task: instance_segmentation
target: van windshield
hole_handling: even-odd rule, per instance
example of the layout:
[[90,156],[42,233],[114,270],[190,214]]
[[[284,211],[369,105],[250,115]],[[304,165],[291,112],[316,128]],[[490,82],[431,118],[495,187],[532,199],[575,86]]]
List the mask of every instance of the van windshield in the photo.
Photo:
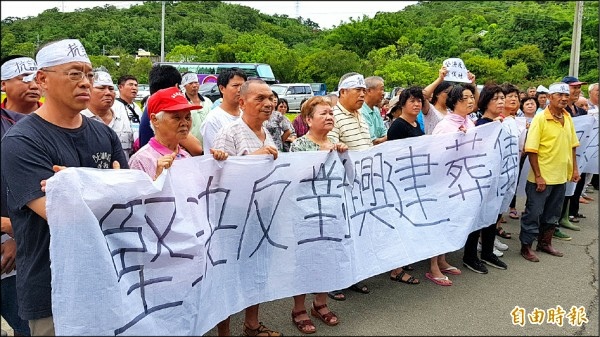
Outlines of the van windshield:
[[277,93],[279,95],[285,95],[286,92],[288,88],[284,86],[275,85],[271,85],[271,89]]

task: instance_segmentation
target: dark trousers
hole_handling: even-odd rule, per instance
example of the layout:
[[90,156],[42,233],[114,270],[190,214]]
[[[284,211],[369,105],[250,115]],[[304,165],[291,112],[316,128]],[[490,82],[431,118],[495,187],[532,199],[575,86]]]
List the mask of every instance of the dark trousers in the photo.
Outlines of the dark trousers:
[[561,215],[561,206],[565,197],[566,184],[552,185],[546,185],[546,189],[542,192],[536,192],[536,184],[527,181],[525,188],[527,199],[526,198],[525,210],[522,214],[521,219],[521,229],[519,237],[522,244],[530,245],[538,237],[539,233],[557,225]]
[[[520,175],[521,176],[523,166],[527,156],[525,153],[524,155],[520,157],[519,168],[519,175],[518,173],[517,183],[520,179]],[[511,208],[515,208],[516,206],[516,192],[512,199],[509,206]]]
[[580,205],[579,200],[583,192],[585,186],[584,186],[587,173],[582,173],[579,181],[577,182],[575,190],[573,196],[571,196],[571,202],[569,205],[569,215],[572,216],[576,217],[579,212]]
[[[481,234],[482,249],[481,256],[490,256],[493,252],[495,238],[496,228],[496,222],[488,226],[470,233],[465,244],[464,250],[463,261],[471,261],[477,258],[477,243]],[[502,216],[498,215],[498,220]]]

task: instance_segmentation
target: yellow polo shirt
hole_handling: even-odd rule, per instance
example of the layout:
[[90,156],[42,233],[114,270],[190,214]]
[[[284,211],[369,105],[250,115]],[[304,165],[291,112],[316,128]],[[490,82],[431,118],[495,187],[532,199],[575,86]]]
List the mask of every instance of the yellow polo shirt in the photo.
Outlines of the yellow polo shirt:
[[[527,133],[527,137],[524,148],[525,152],[537,153],[540,171],[542,176],[548,185],[563,184],[570,180],[573,172],[573,148],[580,146],[577,136],[575,132],[573,121],[569,113],[563,109],[564,125],[554,119],[548,108],[541,113],[534,116]],[[535,173],[530,169],[528,176],[528,181],[535,183]]]

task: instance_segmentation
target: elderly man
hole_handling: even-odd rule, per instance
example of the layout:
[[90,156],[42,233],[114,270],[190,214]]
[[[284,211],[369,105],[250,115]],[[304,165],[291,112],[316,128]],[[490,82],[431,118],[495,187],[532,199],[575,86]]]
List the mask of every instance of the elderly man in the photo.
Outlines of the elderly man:
[[[339,101],[337,105],[333,107],[334,119],[334,128],[328,133],[328,137],[335,143],[341,142],[347,145],[349,150],[361,150],[370,148],[373,144],[368,123],[364,119],[361,109],[365,101],[366,89],[366,85],[363,75],[355,72],[351,72],[343,75],[340,79],[338,86]],[[335,290],[328,293],[329,297],[335,300],[345,300],[345,295],[342,290]],[[370,292],[367,286],[361,283],[356,283],[349,288],[353,290],[365,294]]]
[[[1,81],[2,91],[6,92],[7,98],[2,102],[1,115],[1,131],[0,138],[17,122],[39,108],[40,91],[34,79],[37,66],[33,59],[19,55],[12,55],[3,59],[1,63]],[[28,322],[20,318],[18,314],[18,305],[16,291],[16,278],[15,261],[17,248],[9,215],[6,197],[6,184],[3,178],[0,187],[3,194],[0,204],[2,241],[1,272],[1,291],[2,295],[1,314],[13,330],[16,335],[30,335]]]
[[576,148],[579,144],[571,116],[565,109],[570,95],[569,87],[566,83],[558,82],[551,85],[549,89],[550,104],[544,112],[535,116],[530,124],[524,149],[528,156],[531,166],[525,188],[527,199],[524,212],[521,219],[521,229],[519,237],[521,244],[521,255],[529,261],[538,262],[538,258],[531,248],[533,242],[537,235],[538,243],[536,250],[560,257],[564,255],[552,246],[551,241],[561,215],[560,211],[565,194],[567,181],[576,182],[580,179],[576,159]]
[[[581,197],[583,191],[586,174],[582,172],[580,181],[577,184],[572,196],[565,196],[562,209],[562,215],[559,224],[560,226],[571,230],[578,231],[582,228],[574,224],[579,222],[580,215],[579,210],[579,202],[588,203],[588,201]],[[562,82],[568,84],[570,93],[565,110],[569,113],[571,117],[575,117],[587,114],[587,111],[579,107],[575,104],[581,95],[581,85],[587,83],[579,81],[576,77],[567,76],[562,79]],[[561,236],[558,232],[556,236]]]
[[[155,134],[148,143],[133,155],[129,161],[130,168],[145,171],[154,181],[162,173],[164,169],[168,169],[172,164],[174,160],[179,159],[189,158],[190,154],[179,146],[181,140],[187,137],[192,125],[191,111],[201,108],[199,105],[190,105],[182,92],[176,87],[169,87],[171,88],[162,89],[150,96],[147,106],[148,112]],[[227,158],[227,154],[220,150],[212,151],[215,160],[223,160]]]
[[341,142],[347,145],[350,150],[358,150],[367,149],[373,145],[370,134],[369,125],[362,116],[361,109],[365,101],[366,87],[364,77],[360,74],[352,72],[342,76],[338,85],[339,100],[337,105],[333,109],[335,122],[334,127],[327,135],[335,142]]
[[83,115],[97,121],[104,123],[116,132],[118,136],[127,161],[132,153],[133,139],[133,132],[128,117],[120,110],[114,111],[112,108],[115,98],[114,84],[109,73],[102,71],[96,71],[94,75],[94,81],[91,90],[90,100],[87,109],[80,111]]
[[129,168],[117,134],[106,125],[91,120],[80,113],[89,104],[90,90],[94,77],[91,63],[81,42],[72,38],[47,44],[38,51],[36,58],[38,68],[36,79],[46,98],[43,106],[15,125],[7,132],[2,140],[1,172],[7,183],[8,191],[6,195],[17,245],[17,291],[21,318],[28,320],[32,335],[54,335],[54,323],[52,317],[50,256],[49,250],[50,234],[46,212],[46,195],[40,187],[41,182],[49,178],[62,166],[101,168]]
[[373,76],[365,78],[366,91],[363,104],[361,110],[362,115],[369,127],[371,140],[372,140],[374,146],[387,140],[387,130],[384,125],[380,110],[378,106],[382,101],[385,94],[384,87],[384,79],[378,76]]
[[[231,156],[238,156],[264,154],[272,155],[276,160],[278,153],[277,148],[268,131],[263,125],[269,118],[275,107],[273,100],[274,95],[268,84],[261,80],[254,79],[243,82],[239,90],[239,108],[244,111],[240,118],[222,127],[218,132],[212,148],[223,150]],[[258,320],[259,304],[246,308],[243,329],[243,336],[282,336],[279,332],[268,329]],[[229,317],[217,326],[219,335],[229,335]],[[223,104],[229,104],[227,99],[223,99]],[[231,78],[236,81],[237,74]],[[234,93],[233,87],[229,90]]]
[[536,87],[532,87],[534,86],[527,88],[527,97],[535,98],[536,96],[537,91]]
[[199,87],[198,74],[190,72],[183,75],[181,85],[185,94],[185,96],[190,104],[201,106],[202,107],[191,111],[192,115],[192,127],[190,133],[202,142],[203,140],[201,132],[201,125],[206,118],[212,107],[212,101],[207,97],[202,96],[199,92]]
[[33,59],[19,55],[11,55],[2,60],[1,79],[1,90],[6,93],[6,97],[1,104],[1,108],[16,112],[23,114],[28,114],[36,110],[42,105],[39,101],[41,97],[41,93],[34,78],[37,66]]

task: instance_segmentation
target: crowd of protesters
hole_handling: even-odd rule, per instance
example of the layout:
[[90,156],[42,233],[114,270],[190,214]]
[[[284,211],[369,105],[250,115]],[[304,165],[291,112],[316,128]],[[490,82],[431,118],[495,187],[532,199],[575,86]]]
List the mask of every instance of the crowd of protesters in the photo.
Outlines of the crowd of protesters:
[[[141,107],[134,102],[138,83],[134,76],[123,76],[114,84],[110,74],[93,66],[82,44],[77,39],[65,39],[43,45],[34,59],[15,54],[2,60],[2,90],[7,93],[2,105],[2,315],[17,335],[54,335],[49,245],[50,239],[46,209],[45,181],[64,167],[85,167],[101,169],[139,169],[155,180],[177,160],[207,154],[220,161],[229,157],[262,154],[277,157],[282,151],[358,151],[399,139],[442,133],[464,132],[479,125],[517,117],[525,117],[527,133],[520,155],[520,167],[528,159],[531,165],[527,180],[525,209],[519,214],[515,198],[507,211],[510,218],[520,220],[521,255],[528,261],[539,262],[538,251],[559,257],[564,255],[551,243],[553,239],[572,240],[561,228],[578,231],[585,216],[579,212],[579,204],[594,200],[590,195],[598,186],[597,175],[578,172],[575,150],[579,145],[572,119],[588,114],[598,117],[598,83],[589,84],[587,100],[582,93],[581,86],[587,84],[570,75],[546,86],[531,87],[524,91],[509,83],[486,83],[479,92],[474,74],[468,73],[468,84],[446,81],[448,70],[441,66],[438,78],[426,87],[408,86],[389,100],[384,100],[385,78],[353,72],[341,75],[335,96],[314,96],[302,103],[300,115],[292,122],[287,119],[288,101],[279,98],[263,80],[249,79],[242,69],[234,68],[223,70],[216,80],[222,96],[218,105],[198,93],[198,76],[193,73],[180,74],[172,65],[156,65],[150,72],[150,96]],[[473,272],[487,274],[487,266],[503,270],[509,267],[500,258],[509,247],[499,239],[512,239],[511,234],[502,229],[503,214],[498,214],[497,221],[471,233],[466,240],[462,265]],[[345,301],[344,289],[316,294],[308,312],[305,307],[305,293],[294,296],[291,320],[301,333],[309,334],[317,332],[310,315],[332,327],[343,321],[327,307],[328,298]],[[440,255],[429,259],[430,269],[424,276],[437,285],[448,286],[463,272]],[[244,336],[277,336],[282,335],[259,321],[259,303],[245,309]],[[415,270],[409,265],[390,270],[390,280],[417,286],[422,281],[407,272]],[[228,318],[217,325],[218,335],[231,335]],[[358,282],[348,289],[367,294],[371,291],[366,283]],[[564,196],[568,181],[578,183],[573,196]]]

